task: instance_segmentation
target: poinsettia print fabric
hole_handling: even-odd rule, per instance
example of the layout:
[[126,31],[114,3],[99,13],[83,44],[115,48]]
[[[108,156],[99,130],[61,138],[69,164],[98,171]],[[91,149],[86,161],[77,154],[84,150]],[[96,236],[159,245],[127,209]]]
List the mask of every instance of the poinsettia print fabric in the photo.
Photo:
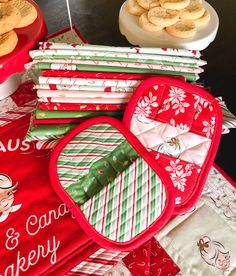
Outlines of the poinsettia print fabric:
[[147,89],[140,98],[134,113],[138,118],[142,117],[144,121],[148,118],[152,120],[155,116],[155,120],[168,123],[171,125],[177,126],[186,130],[190,130],[208,138],[211,138],[214,132],[215,120],[214,109],[211,103],[199,96],[194,94],[188,93],[182,88],[177,87],[173,86],[167,86],[156,85],[151,88]]
[[157,162],[159,162],[167,174],[166,177],[169,177],[171,180],[175,189],[175,204],[178,205],[183,203],[187,200],[189,195],[193,192],[193,186],[192,184],[196,182],[198,178],[199,172],[198,174],[199,168],[199,167],[194,165],[190,163],[185,162],[179,159],[175,159],[170,157],[167,158],[164,154],[158,153],[156,157]]
[[[139,96],[134,104],[134,110],[130,120],[130,129],[147,149],[156,161],[163,169],[166,173],[166,177],[171,180],[175,189],[176,199],[175,197],[176,205],[183,204],[195,192],[196,186],[206,165],[206,160],[212,147],[214,137],[216,130],[216,117],[217,113],[216,108],[211,101],[207,97],[201,96],[202,94],[195,91],[194,86],[178,85],[172,79],[172,82],[159,81],[153,81],[152,85],[147,85],[145,89],[139,90]],[[125,123],[127,118],[125,114]]]

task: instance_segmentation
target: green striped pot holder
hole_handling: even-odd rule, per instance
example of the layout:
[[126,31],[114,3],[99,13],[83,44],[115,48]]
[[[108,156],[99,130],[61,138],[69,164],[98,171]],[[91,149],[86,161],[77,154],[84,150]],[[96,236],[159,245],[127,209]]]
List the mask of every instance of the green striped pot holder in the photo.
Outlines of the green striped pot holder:
[[56,146],[51,159],[50,167],[51,181],[56,191],[72,212],[85,232],[101,246],[109,249],[128,250],[138,247],[153,236],[168,221],[172,215],[174,203],[172,188],[164,171],[150,157],[149,153],[132,133],[122,125],[120,121],[110,117],[96,117],[81,124],[64,137]]

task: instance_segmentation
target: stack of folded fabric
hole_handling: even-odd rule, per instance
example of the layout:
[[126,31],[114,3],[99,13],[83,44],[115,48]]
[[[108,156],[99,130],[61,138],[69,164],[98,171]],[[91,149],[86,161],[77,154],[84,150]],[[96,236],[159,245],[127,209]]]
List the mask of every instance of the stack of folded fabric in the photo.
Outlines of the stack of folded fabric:
[[138,85],[145,79],[158,74],[174,76],[192,82],[196,81],[203,70],[201,66],[205,65],[206,61],[200,59],[200,52],[180,49],[156,48],[118,47],[97,45],[57,43],[49,42],[41,42],[38,50],[34,50],[29,53],[33,61],[25,67],[41,71],[38,82],[35,86],[37,90],[38,104],[27,135],[27,140],[50,140],[60,138],[79,123],[89,118],[102,115],[112,116],[117,118],[121,118],[130,98]]

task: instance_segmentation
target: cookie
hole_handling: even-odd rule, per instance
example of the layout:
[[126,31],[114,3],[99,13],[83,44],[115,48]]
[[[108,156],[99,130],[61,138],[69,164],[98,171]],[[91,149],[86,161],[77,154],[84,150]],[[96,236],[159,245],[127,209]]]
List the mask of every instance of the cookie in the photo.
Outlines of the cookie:
[[3,56],[8,54],[12,52],[15,48],[17,44],[18,40],[17,34],[12,29],[12,31],[5,33],[1,35],[0,36],[0,56]]
[[149,21],[147,16],[147,12],[145,13],[144,13],[139,17],[139,21],[138,22],[140,27],[144,30],[152,32],[163,30],[164,27],[160,26],[154,24]]
[[189,6],[181,11],[181,16],[180,14],[181,19],[188,20],[193,20],[202,17],[205,11],[205,9],[203,5],[201,4],[190,4]]
[[156,7],[160,7],[160,0],[157,0],[153,2],[150,4],[150,9]]
[[145,12],[147,11],[139,5],[136,0],[127,0],[126,3],[126,8],[129,13],[136,16],[139,16]]
[[33,23],[37,17],[37,11],[35,7],[30,3],[28,1],[22,0],[9,0],[9,4],[10,3],[16,7],[19,11],[21,15],[21,19],[19,23],[16,26],[16,28],[20,28],[25,27]]
[[154,2],[156,1],[154,0],[136,0],[139,5],[143,8],[147,10],[151,9],[150,8],[150,5]]
[[12,5],[8,3],[0,3],[0,35],[8,32],[15,28],[15,27],[21,19],[21,17],[20,13],[17,8]]
[[202,4],[203,2],[203,0],[190,0],[189,6],[190,5]]
[[197,30],[195,25],[193,21],[185,20],[179,20],[178,22],[166,28],[166,31],[171,35],[180,38],[188,38],[193,37],[196,33]]
[[172,15],[175,15],[180,16],[182,10],[175,10],[167,9],[167,12]]
[[160,0],[160,3],[161,7],[166,8],[164,9],[179,10],[183,9],[189,5],[190,1],[191,0]]
[[149,21],[154,24],[160,26],[166,27],[174,24],[179,20],[179,16],[175,14],[171,14],[167,12],[169,11],[161,7],[156,7],[149,10],[147,16]]
[[192,21],[195,23],[196,27],[198,27],[206,25],[210,20],[210,14],[206,9],[202,17],[199,18]]

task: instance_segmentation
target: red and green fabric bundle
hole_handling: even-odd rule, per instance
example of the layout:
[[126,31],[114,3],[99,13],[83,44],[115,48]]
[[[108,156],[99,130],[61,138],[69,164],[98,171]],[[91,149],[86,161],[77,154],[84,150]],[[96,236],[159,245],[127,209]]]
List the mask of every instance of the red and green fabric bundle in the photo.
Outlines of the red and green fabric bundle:
[[178,49],[156,48],[118,47],[86,44],[82,45],[76,44],[45,42],[41,42],[38,50],[29,51],[33,61],[25,67],[40,72],[35,88],[37,92],[38,102],[27,136],[27,140],[50,141],[63,137],[66,133],[77,125],[89,118],[104,115],[122,119],[124,111],[133,93],[143,80],[158,75],[168,75],[192,82],[196,81],[203,70],[201,67],[205,65],[206,61],[200,59],[201,55],[199,51],[193,51]]

